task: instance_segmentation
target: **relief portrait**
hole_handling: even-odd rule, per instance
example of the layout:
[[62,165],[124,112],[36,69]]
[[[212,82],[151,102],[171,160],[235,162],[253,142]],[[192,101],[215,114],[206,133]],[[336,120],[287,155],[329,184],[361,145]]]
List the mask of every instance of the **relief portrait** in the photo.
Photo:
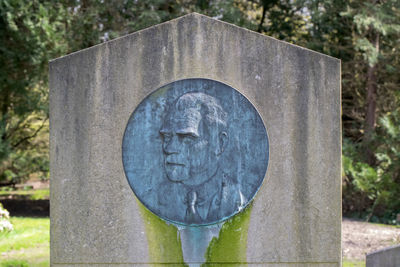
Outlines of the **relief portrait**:
[[154,91],[139,104],[132,114],[128,122],[122,144],[122,159],[128,182],[137,198],[152,212],[165,220],[184,225],[207,225],[223,221],[244,209],[254,197],[263,181],[268,166],[268,136],[263,121],[255,108],[245,97],[232,87],[216,81],[205,79],[185,79],[166,85]]

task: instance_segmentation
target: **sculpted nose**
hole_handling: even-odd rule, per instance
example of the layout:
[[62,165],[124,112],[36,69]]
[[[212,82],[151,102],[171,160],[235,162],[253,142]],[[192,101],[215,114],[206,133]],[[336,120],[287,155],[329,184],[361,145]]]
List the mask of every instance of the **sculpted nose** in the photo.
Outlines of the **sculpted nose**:
[[163,149],[166,154],[175,154],[179,153],[179,148],[178,139],[176,135],[173,135],[168,142],[164,142],[164,144]]

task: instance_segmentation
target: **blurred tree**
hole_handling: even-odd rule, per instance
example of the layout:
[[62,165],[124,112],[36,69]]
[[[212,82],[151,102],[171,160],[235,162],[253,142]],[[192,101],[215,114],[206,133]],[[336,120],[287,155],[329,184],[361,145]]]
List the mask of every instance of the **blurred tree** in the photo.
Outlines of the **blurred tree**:
[[[396,0],[378,0],[360,1],[349,1],[346,11],[341,13],[344,17],[352,18],[352,40],[355,51],[354,55],[359,57],[363,69],[363,73],[365,108],[363,126],[363,140],[365,152],[365,161],[372,166],[377,162],[374,153],[376,145],[372,142],[376,124],[377,112],[386,110],[385,106],[379,106],[378,93],[380,92],[387,96],[387,92],[382,92],[390,90],[390,95],[393,95],[394,91],[398,89],[388,85],[388,81],[393,79],[393,68],[397,68],[391,64],[394,51],[399,51],[400,46],[397,40],[400,36],[400,2]],[[392,70],[388,72],[388,68]]]
[[243,26],[246,21],[243,17],[243,13],[238,7],[234,0],[219,1],[193,0],[157,0],[137,1],[115,0],[111,1],[95,0],[66,0],[54,1],[48,0],[34,1],[12,0],[0,0],[0,64],[4,66],[0,76],[0,185],[11,185],[27,179],[32,172],[43,178],[48,178],[48,103],[47,64],[50,59],[88,47],[155,24],[169,20],[193,11],[201,12]]
[[398,106],[400,102],[399,87],[400,51],[400,2],[396,0],[192,0],[139,0],[135,1],[121,0],[62,0],[58,1],[44,0],[27,1],[19,0],[0,0],[0,63],[4,66],[0,76],[2,82],[0,86],[0,183],[14,183],[26,178],[32,173],[38,173],[44,178],[48,177],[48,109],[47,63],[49,59],[79,50],[180,16],[194,11],[333,56],[342,60],[342,95],[344,146],[344,207],[369,212],[369,218],[373,217],[374,212],[386,209],[393,213],[400,212],[399,202],[395,201],[399,180],[398,157],[398,135],[394,133],[399,121]]
[[247,1],[237,2],[240,8],[247,16],[251,24],[256,25],[250,28],[258,32],[289,42],[298,44],[308,33],[306,27],[307,22],[302,5],[298,4],[297,1],[287,0],[249,0]]
[[[343,75],[344,79],[343,90],[352,102],[348,102],[347,110],[351,110],[356,126],[345,127],[345,138],[349,138],[348,144],[353,147],[354,153],[349,154],[344,149],[344,161],[349,160],[344,166],[346,177],[345,192],[358,191],[360,197],[366,196],[371,200],[364,210],[360,204],[356,209],[368,212],[367,220],[371,219],[376,211],[378,215],[393,219],[400,210],[400,204],[398,200],[399,188],[399,172],[395,167],[398,162],[398,155],[394,152],[398,150],[398,141],[394,129],[400,126],[389,122],[398,121],[399,89],[400,78],[398,74],[400,69],[399,58],[400,43],[398,41],[400,37],[400,1],[356,1],[352,0],[345,4],[346,10],[340,13],[342,17],[350,20],[351,35],[346,36],[351,42],[351,58],[343,62],[344,68]],[[348,133],[358,131],[355,135]]]
[[42,131],[47,130],[47,63],[50,58],[64,50],[62,46],[60,31],[64,31],[60,19],[64,12],[62,6],[53,4],[49,2],[9,0],[2,0],[0,4],[0,63],[3,67],[0,74],[0,180],[3,184],[14,183],[26,177],[29,173],[36,172],[46,176],[48,172],[47,142],[42,140],[34,140]]
[[[344,203],[345,211],[355,210],[365,212],[369,220],[376,214],[383,216],[387,213],[393,218],[396,213],[400,213],[400,205],[398,198],[399,171],[396,166],[398,140],[389,132],[387,121],[396,121],[399,101],[400,67],[399,60],[400,40],[400,2],[393,0],[372,0],[368,1],[356,0],[297,0],[293,1],[277,0],[247,1],[253,3],[258,11],[255,19],[259,21],[258,31],[342,59],[342,96],[344,141]],[[398,124],[392,122],[392,128],[399,128]]]
[[241,9],[246,1],[226,0],[156,0],[136,1],[116,0],[112,1],[94,0],[63,0],[61,4],[69,10],[68,15],[65,21],[66,35],[69,45],[69,52],[78,50],[89,47],[102,42],[160,23],[170,20],[191,12],[197,12],[241,26],[252,27],[252,25],[246,17],[248,15]]

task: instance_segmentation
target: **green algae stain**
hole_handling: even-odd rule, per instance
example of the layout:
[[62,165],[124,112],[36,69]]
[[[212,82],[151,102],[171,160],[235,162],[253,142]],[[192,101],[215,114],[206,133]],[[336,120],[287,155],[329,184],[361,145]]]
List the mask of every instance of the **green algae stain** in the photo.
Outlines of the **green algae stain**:
[[[246,262],[247,240],[247,236],[250,220],[252,205],[251,203],[243,211],[224,223],[220,231],[218,238],[212,238],[205,255],[206,262],[201,266],[209,267],[220,266],[222,265],[232,267],[247,266]],[[159,266],[163,264],[167,264],[173,266],[183,266],[187,267],[188,265],[184,263],[182,251],[182,246],[179,234],[177,228],[173,225],[166,222],[151,212],[138,201],[142,217],[145,223],[146,233],[148,242],[149,256],[153,266]]]
[[169,224],[152,213],[146,208],[138,201],[142,217],[144,219],[149,252],[150,261],[153,263],[153,266],[160,266],[160,264],[173,264],[173,266],[188,266],[183,262],[183,257],[180,238],[176,227],[170,224]]
[[205,256],[207,261],[201,266],[220,266],[223,262],[225,266],[247,266],[246,262],[247,260],[246,254],[247,248],[247,236],[250,220],[252,204],[250,204],[243,211],[224,223],[222,227],[218,238],[213,238],[208,248]]

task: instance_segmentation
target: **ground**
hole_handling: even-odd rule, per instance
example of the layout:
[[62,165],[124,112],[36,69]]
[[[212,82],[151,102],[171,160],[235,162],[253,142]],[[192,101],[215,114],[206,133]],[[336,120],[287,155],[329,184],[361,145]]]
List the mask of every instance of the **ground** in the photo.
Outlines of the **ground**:
[[343,258],[365,261],[365,254],[393,245],[400,244],[400,227],[390,226],[385,225],[368,223],[344,218],[342,225],[342,244]]
[[[29,266],[48,266],[49,255],[49,246],[48,242],[49,236],[49,220],[48,216],[49,210],[49,194],[48,183],[44,185],[40,183],[24,187],[24,189],[16,191],[0,191],[0,201],[7,205],[11,213],[15,229],[12,233],[0,235],[0,266],[25,266],[17,264],[26,262]],[[393,226],[369,223],[344,218],[342,225],[342,249],[344,262],[342,266],[346,267],[365,266],[365,254],[390,246],[400,244],[400,226]],[[39,215],[42,218],[35,218]]]

